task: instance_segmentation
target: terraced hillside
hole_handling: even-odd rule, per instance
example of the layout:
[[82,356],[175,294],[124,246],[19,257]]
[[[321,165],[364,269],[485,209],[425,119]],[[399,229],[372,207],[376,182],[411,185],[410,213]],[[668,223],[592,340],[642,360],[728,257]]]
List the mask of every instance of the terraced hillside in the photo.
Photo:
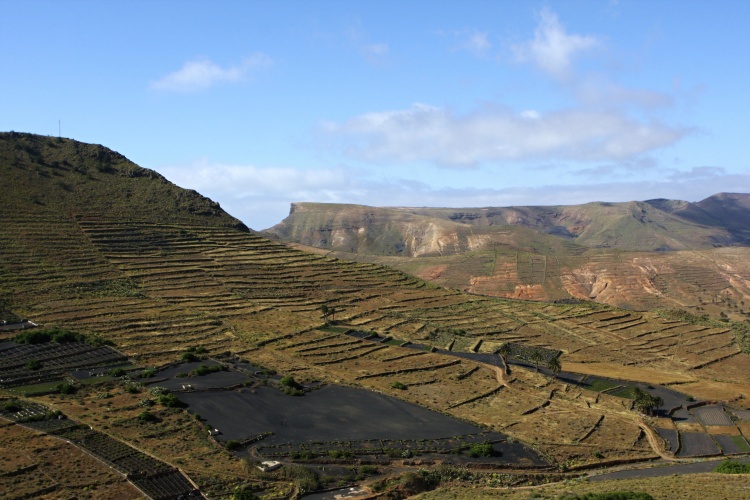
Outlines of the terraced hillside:
[[[352,262],[299,251],[244,230],[224,213],[198,214],[190,206],[166,201],[161,209],[107,209],[108,204],[125,207],[124,195],[93,203],[94,193],[79,198],[61,194],[54,175],[40,175],[32,190],[59,202],[40,203],[17,193],[12,203],[3,202],[0,220],[0,288],[6,319],[23,317],[48,326],[55,325],[109,339],[138,366],[158,368],[180,361],[198,348],[212,358],[241,357],[270,372],[289,373],[308,384],[338,383],[380,392],[481,425],[527,443],[562,469],[621,460],[646,460],[666,452],[648,438],[655,425],[631,409],[632,400],[584,388],[528,368],[514,366],[510,377],[496,364],[461,354],[485,354],[492,360],[505,343],[562,351],[563,368],[586,374],[586,368],[632,380],[655,373],[691,397],[725,401],[735,412],[750,409],[745,395],[750,387],[750,363],[736,342],[732,325],[686,317],[629,312],[598,304],[553,304],[484,297],[441,288],[384,265]],[[215,496],[229,495],[235,486],[246,483],[270,494],[291,497],[299,493],[287,475],[258,476],[205,431],[201,423],[179,408],[146,405],[149,392],[123,383],[107,386],[82,386],[76,395],[43,395],[34,399],[135,448],[181,471],[203,491]],[[48,152],[90,150],[71,141],[24,136],[19,139],[36,145],[39,156],[0,165],[5,170],[50,171]],[[537,280],[537,261],[530,259],[528,276]],[[13,137],[3,136],[8,150],[19,151]],[[65,158],[74,174],[79,152]],[[378,344],[364,338],[373,333],[389,340]],[[323,305],[330,314],[331,326],[322,315]],[[0,333],[1,341],[14,336],[11,331]],[[145,174],[137,178],[164,183]],[[407,341],[423,348],[408,348]]]

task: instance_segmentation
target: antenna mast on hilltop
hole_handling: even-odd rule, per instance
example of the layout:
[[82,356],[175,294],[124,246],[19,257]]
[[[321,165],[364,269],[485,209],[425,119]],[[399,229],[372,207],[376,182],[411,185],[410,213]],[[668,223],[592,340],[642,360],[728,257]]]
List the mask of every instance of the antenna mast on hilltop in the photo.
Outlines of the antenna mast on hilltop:
[[61,138],[61,120],[58,120],[58,138]]

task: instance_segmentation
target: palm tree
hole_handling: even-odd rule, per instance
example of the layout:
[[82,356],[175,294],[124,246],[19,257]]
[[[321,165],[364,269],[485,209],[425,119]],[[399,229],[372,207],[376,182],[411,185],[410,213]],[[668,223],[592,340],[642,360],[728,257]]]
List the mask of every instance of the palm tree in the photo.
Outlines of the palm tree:
[[654,396],[640,389],[639,387],[635,387],[633,392],[635,397],[634,406],[637,410],[645,414],[653,415],[654,410],[664,404],[663,398],[658,396]]
[[538,373],[539,364],[544,360],[544,354],[542,350],[538,348],[534,348],[529,355],[529,360],[533,362],[535,366],[535,372]]
[[554,377],[557,377],[558,374],[561,370],[561,363],[558,355],[554,357],[550,358],[547,363],[547,368],[552,372]]
[[507,361],[507,357],[511,354],[512,350],[512,345],[508,342],[504,342],[500,347],[497,352],[501,358],[506,374],[510,373],[509,372],[509,367]]

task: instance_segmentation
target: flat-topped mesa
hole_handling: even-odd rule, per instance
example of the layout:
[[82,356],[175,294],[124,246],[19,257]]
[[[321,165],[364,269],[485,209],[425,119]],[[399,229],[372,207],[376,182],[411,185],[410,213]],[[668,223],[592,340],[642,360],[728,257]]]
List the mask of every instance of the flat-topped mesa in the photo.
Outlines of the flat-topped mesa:
[[[531,231],[523,238],[534,239],[553,237],[549,245],[559,245],[559,239],[587,248],[608,248],[637,251],[664,251],[714,248],[718,246],[750,246],[750,194],[719,194],[696,203],[679,200],[656,199],[643,202],[593,202],[579,205],[510,207],[453,208],[374,207],[359,205],[303,202],[292,204],[288,218],[264,232],[281,240],[340,251],[378,255],[443,255],[477,248],[477,239],[481,240],[480,246],[498,244],[498,234],[523,228]],[[423,238],[429,233],[442,242],[432,241],[427,250],[409,245],[414,237]],[[318,237],[321,232],[341,234],[335,239]],[[514,243],[521,248],[529,247],[518,234]]]

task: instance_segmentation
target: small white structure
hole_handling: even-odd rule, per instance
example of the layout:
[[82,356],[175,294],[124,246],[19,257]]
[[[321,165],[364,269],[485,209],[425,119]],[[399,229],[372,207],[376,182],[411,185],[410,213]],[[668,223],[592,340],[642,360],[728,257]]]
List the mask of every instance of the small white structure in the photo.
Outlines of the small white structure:
[[221,434],[221,433],[218,428],[212,428],[214,429],[209,429],[208,432],[210,436],[216,436]]
[[263,461],[260,465],[256,466],[263,472],[267,472],[272,471],[282,466],[281,462],[275,461]]

